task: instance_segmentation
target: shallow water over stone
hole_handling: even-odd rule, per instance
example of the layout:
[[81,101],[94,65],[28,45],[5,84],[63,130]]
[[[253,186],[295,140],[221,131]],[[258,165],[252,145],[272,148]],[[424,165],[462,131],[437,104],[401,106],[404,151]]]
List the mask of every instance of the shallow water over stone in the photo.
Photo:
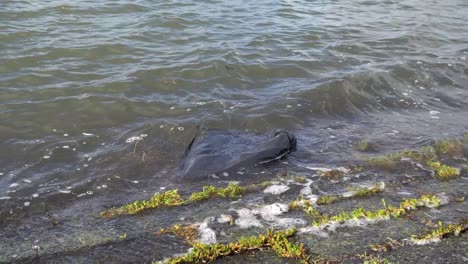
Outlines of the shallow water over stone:
[[[335,2],[285,1],[90,1],[41,1],[36,3],[8,0],[0,3],[0,193],[0,261],[9,261],[34,256],[33,246],[37,243],[42,247],[40,254],[49,254],[49,260],[69,250],[77,250],[76,262],[89,261],[81,249],[95,245],[89,256],[128,255],[133,249],[167,245],[147,233],[183,219],[198,222],[229,209],[229,201],[214,210],[211,201],[197,209],[203,211],[193,219],[186,213],[174,209],[130,219],[96,219],[95,214],[112,206],[150,197],[154,192],[175,189],[187,195],[208,184],[224,185],[232,180],[247,184],[297,172],[312,180],[311,195],[344,192],[345,180],[321,181],[312,167],[334,168],[358,163],[364,158],[427,145],[435,139],[463,136],[468,130],[468,26],[466,1],[359,1]],[[260,134],[277,129],[285,129],[297,135],[297,151],[260,171],[241,171],[219,179],[180,184],[171,179],[187,145],[200,128],[243,131]],[[185,251],[185,246],[168,247],[149,256],[136,252],[129,261],[156,260]],[[119,250],[100,255],[106,241],[114,241],[124,233],[129,233],[132,247],[116,246]],[[403,192],[414,194],[419,187],[406,182],[413,176],[405,172],[383,180],[406,186]],[[273,204],[276,199],[250,194],[252,204]],[[443,182],[427,181],[424,188],[451,191]],[[349,176],[351,181],[380,181],[378,174],[367,174],[357,178]],[[361,140],[372,143],[372,150],[362,153],[355,148]],[[458,179],[454,192],[463,193],[467,175]],[[48,227],[51,217],[60,219],[60,225]],[[301,192],[289,186],[286,194],[297,195]],[[458,218],[455,210],[447,214]],[[63,233],[71,235],[63,241]]]

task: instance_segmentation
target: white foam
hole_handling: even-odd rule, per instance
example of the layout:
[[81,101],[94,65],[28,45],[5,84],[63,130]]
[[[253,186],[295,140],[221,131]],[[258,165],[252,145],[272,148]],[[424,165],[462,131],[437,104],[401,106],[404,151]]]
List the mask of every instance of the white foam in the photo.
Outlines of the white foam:
[[307,196],[312,195],[312,190],[310,186],[306,186],[300,190],[300,194],[304,196]]
[[410,240],[412,245],[425,245],[433,243],[437,243],[441,241],[442,240],[438,237],[434,237],[436,238],[424,239],[417,239],[413,238]]
[[82,135],[87,136],[94,136],[94,134],[88,133],[83,132]]
[[274,204],[268,205],[265,206],[259,209],[253,210],[254,215],[255,214],[260,214],[263,219],[271,221],[270,219],[272,219],[289,211],[289,207],[287,204],[275,203]]
[[281,185],[273,185],[269,186],[262,192],[267,193],[268,193],[276,195],[283,193],[289,190],[290,188],[289,186],[280,184]]
[[127,139],[126,142],[127,143],[133,143],[143,140],[143,138],[147,137],[147,134],[142,134],[138,136],[133,136]]
[[319,237],[323,237],[325,238],[329,236],[328,233],[324,232],[321,228],[312,226],[308,226],[308,227],[299,228],[298,230],[299,234],[311,234],[315,235]]
[[9,187],[12,188],[19,186],[19,184],[17,183],[12,183],[12,185],[11,183]]
[[206,221],[199,225],[198,231],[199,237],[197,240],[198,242],[206,244],[215,244],[217,241],[216,235],[215,231],[208,227],[208,221],[204,220]]
[[235,220],[235,224],[244,229],[252,227],[263,227],[262,223],[258,220],[254,213],[249,209],[245,208],[240,209],[235,211],[237,212],[239,217]]
[[226,214],[222,214],[215,220],[219,223],[228,223],[232,221],[233,219],[234,218],[230,215]]
[[8,200],[12,198],[9,196],[2,196],[4,197],[0,197],[0,200]]

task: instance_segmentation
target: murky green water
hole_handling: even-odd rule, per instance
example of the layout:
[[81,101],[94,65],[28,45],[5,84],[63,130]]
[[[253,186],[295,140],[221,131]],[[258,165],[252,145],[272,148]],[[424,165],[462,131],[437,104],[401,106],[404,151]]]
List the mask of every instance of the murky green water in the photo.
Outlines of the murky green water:
[[[355,163],[364,157],[356,149],[356,143],[363,139],[377,146],[371,156],[422,146],[436,139],[461,136],[468,131],[468,4],[464,0],[446,1],[294,1],[39,1],[30,2],[6,0],[0,3],[0,232],[0,262],[34,257],[33,245],[42,244],[41,254],[60,260],[63,253],[99,245],[89,251],[91,255],[128,255],[135,261],[158,260],[187,250],[182,246],[164,248],[150,256],[147,249],[163,243],[149,234],[156,229],[178,221],[189,214],[175,210],[131,220],[96,220],[94,214],[110,206],[148,197],[157,191],[176,188],[186,195],[209,183],[221,184],[219,180],[181,184],[173,181],[173,172],[187,144],[201,127],[252,131],[260,133],[284,128],[296,134],[299,150],[286,160],[268,167],[260,174],[233,175],[221,181],[236,180],[247,183],[268,179],[280,172],[300,172],[311,178],[304,167],[336,167]],[[134,245],[129,247],[124,240],[116,251],[103,252],[99,247],[123,233],[133,232]],[[343,182],[334,183],[315,181],[313,191],[316,195],[343,189]],[[212,204],[207,204],[195,221],[228,208],[228,204],[213,213]],[[57,215],[62,224],[51,228],[46,212]],[[90,261],[83,255],[71,257],[78,262]],[[466,178],[461,177],[459,185],[466,188]],[[374,175],[365,180],[382,180]],[[415,193],[415,185],[408,192]]]

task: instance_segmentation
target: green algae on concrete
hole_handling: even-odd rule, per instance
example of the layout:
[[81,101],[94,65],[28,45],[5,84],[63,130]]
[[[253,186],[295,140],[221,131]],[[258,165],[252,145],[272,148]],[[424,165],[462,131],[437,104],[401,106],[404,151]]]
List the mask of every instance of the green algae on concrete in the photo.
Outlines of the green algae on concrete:
[[273,250],[278,256],[297,259],[304,263],[307,263],[308,257],[305,251],[303,244],[295,244],[290,242],[288,238],[294,235],[296,231],[294,229],[290,229],[281,231],[274,231],[270,229],[266,234],[259,234],[258,236],[244,237],[240,238],[238,241],[225,244],[211,244],[193,243],[193,249],[188,254],[172,258],[166,261],[166,263],[174,264],[183,263],[201,263],[210,262],[220,257],[244,252],[254,250],[258,250],[264,248]]
[[407,211],[414,210],[418,207],[438,207],[441,203],[440,199],[433,195],[423,195],[419,198],[405,199],[401,202],[399,207],[387,206],[385,200],[382,199],[382,202],[385,208],[374,211],[367,211],[361,207],[350,212],[343,211],[339,214],[331,216],[324,214],[321,215],[319,220],[313,222],[313,225],[317,227],[326,225],[332,223],[341,223],[350,220],[364,219],[369,221],[374,220],[385,219],[389,219],[392,217],[397,218],[405,215]]
[[318,198],[316,202],[319,205],[323,205],[332,203],[341,199],[343,197],[336,195],[323,195]]
[[302,198],[304,197],[299,197],[301,198],[298,198],[294,201],[289,204],[289,209],[292,210],[302,209],[306,214],[310,216],[317,217],[321,216],[321,213],[314,208],[312,202],[309,200]]
[[157,235],[166,234],[173,234],[177,236],[178,237],[182,238],[189,243],[193,243],[196,239],[198,235],[198,225],[194,224],[188,224],[184,225],[178,224],[176,224],[171,227],[166,229],[162,228],[156,233]]
[[384,188],[384,184],[382,183],[367,188],[365,187],[360,187],[353,190],[351,194],[346,196],[342,195],[336,195],[334,194],[330,195],[326,195],[320,196],[316,202],[317,205],[324,205],[339,201],[356,197],[363,197],[372,195],[381,192]]
[[216,197],[227,198],[237,198],[241,196],[245,191],[245,187],[242,187],[235,183],[231,183],[225,188],[218,188],[214,186],[207,186],[203,187],[203,191],[201,192],[192,193],[192,194],[189,199],[191,201],[200,201]]
[[245,192],[246,188],[235,183],[231,183],[225,188],[219,188],[212,186],[207,186],[203,187],[203,191],[192,193],[188,199],[184,199],[179,195],[178,190],[171,190],[161,193],[156,193],[153,197],[148,200],[137,201],[101,212],[99,215],[106,218],[127,215],[134,215],[149,209],[154,209],[162,207],[169,207],[178,206],[217,197],[226,198],[237,198]]
[[468,230],[468,219],[465,220],[458,224],[445,225],[440,222],[438,228],[432,231],[425,234],[419,235],[413,235],[411,238],[411,242],[419,245],[437,242],[443,238],[451,235],[458,236],[462,232]]
[[177,190],[171,190],[161,193],[156,193],[153,197],[148,200],[135,201],[135,202],[124,205],[120,207],[114,208],[101,212],[100,215],[102,217],[113,217],[121,215],[132,215],[137,214],[143,211],[148,209],[152,209],[162,207],[178,206],[184,203],[184,201],[180,195],[179,195]]
[[451,179],[460,175],[460,170],[456,168],[443,164],[440,163],[442,162],[434,161],[430,161],[427,163],[436,173],[437,178],[444,180],[446,180]]
[[441,140],[437,141],[434,143],[434,147],[438,155],[447,155],[451,157],[457,156],[461,156],[463,152],[463,143],[460,139],[451,138],[449,139]]

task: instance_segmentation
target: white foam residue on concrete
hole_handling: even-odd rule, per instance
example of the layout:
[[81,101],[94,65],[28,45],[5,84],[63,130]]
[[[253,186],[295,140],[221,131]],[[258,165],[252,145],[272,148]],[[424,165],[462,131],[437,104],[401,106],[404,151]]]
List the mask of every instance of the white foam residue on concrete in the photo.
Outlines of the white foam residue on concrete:
[[217,241],[216,235],[215,231],[208,226],[208,224],[209,220],[205,220],[204,222],[199,225],[198,230],[199,237],[197,240],[198,242],[206,244],[215,244]]
[[286,185],[281,184],[279,185],[273,185],[269,186],[262,192],[267,193],[268,193],[277,195],[285,192],[289,190],[290,188],[290,187]]
[[235,224],[239,226],[240,228],[259,227],[263,227],[262,223],[258,220],[256,216],[252,211],[252,210],[245,208],[240,209],[236,210],[238,217],[235,221]]

